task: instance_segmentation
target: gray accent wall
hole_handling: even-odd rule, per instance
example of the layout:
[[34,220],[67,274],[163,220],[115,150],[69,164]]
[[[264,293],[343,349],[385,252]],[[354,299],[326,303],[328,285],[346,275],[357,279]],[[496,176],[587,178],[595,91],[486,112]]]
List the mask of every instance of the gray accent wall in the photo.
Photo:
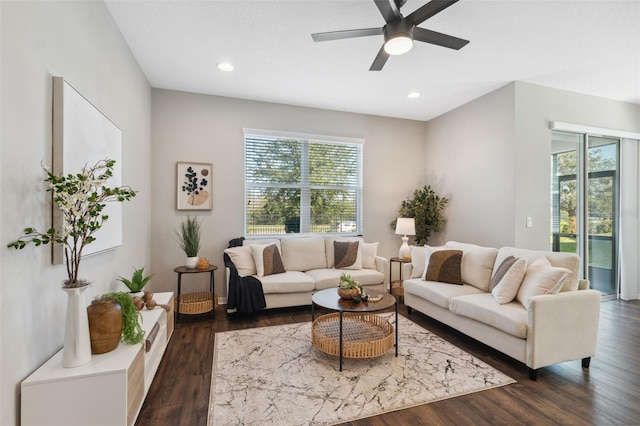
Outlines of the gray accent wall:
[[[365,138],[363,188],[364,215],[363,236],[369,242],[380,242],[378,253],[386,257],[396,256],[402,240],[388,226],[396,216],[402,200],[411,195],[414,189],[426,183],[423,160],[425,155],[425,122],[309,108],[157,89],[153,89],[152,133],[153,137],[152,162],[152,266],[155,273],[154,286],[155,291],[175,290],[177,277],[172,268],[184,264],[184,255],[174,240],[174,232],[187,214],[203,216],[203,245],[200,256],[221,267],[215,272],[216,292],[223,297],[227,296],[224,284],[223,252],[229,240],[243,235],[244,189],[244,147],[243,128],[359,138]],[[213,210],[204,212],[188,212],[175,210],[176,161],[213,162]],[[208,283],[206,273],[183,278],[183,291],[202,291]]]
[[0,181],[2,188],[0,219],[1,264],[0,299],[0,383],[0,425],[18,425],[20,382],[62,347],[67,296],[59,288],[66,275],[65,265],[52,265],[50,247],[28,247],[20,251],[6,248],[7,243],[16,239],[24,228],[32,225],[44,230],[51,226],[51,198],[45,187],[41,162],[50,165],[52,156],[52,76],[62,76],[118,126],[122,131],[123,182],[140,191],[133,201],[123,205],[123,246],[82,260],[79,274],[93,283],[87,294],[87,304],[94,296],[117,288],[116,276],[131,274],[133,266],[149,265],[151,186],[150,176],[151,138],[150,133],[151,89],[103,3],[98,1],[58,2],[1,1],[0,6],[1,69],[1,122]]

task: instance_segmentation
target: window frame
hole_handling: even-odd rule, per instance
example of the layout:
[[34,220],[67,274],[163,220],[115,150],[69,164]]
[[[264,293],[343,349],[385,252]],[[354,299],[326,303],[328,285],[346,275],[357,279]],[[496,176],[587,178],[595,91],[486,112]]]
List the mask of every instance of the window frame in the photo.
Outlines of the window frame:
[[[244,157],[243,162],[244,201],[243,212],[243,234],[245,238],[274,238],[305,236],[346,236],[363,235],[363,191],[364,139],[334,136],[256,129],[243,128]],[[357,147],[357,176],[355,185],[341,186],[312,185],[308,182],[308,156],[301,152],[301,161],[306,159],[307,166],[301,165],[301,169],[306,169],[307,173],[300,177],[299,184],[276,184],[272,183],[251,185],[247,178],[247,163],[248,153],[247,140],[251,138],[272,140],[276,143],[279,139],[289,141],[294,140],[301,143],[304,151],[308,152],[309,143],[325,143],[335,145],[343,144],[352,147]],[[266,186],[289,188],[295,187],[300,189],[300,232],[260,234],[248,232],[248,190],[251,186],[255,187]],[[310,232],[311,215],[310,196],[311,191],[321,189],[341,189],[356,190],[356,230],[352,232]],[[305,198],[302,194],[306,192],[306,199],[308,204],[306,210],[303,206]]]

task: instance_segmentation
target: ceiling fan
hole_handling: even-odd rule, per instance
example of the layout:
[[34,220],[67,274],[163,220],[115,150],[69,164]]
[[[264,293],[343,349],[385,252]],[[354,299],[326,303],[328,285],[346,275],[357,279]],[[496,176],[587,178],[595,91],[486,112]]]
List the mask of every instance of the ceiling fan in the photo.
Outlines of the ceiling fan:
[[405,53],[411,49],[415,40],[457,50],[465,46],[470,41],[418,27],[416,26],[457,2],[459,0],[432,0],[405,17],[401,14],[400,9],[406,2],[406,0],[373,0],[382,15],[386,23],[383,27],[358,29],[318,33],[312,34],[312,39],[317,42],[378,35],[384,35],[384,43],[370,67],[370,71],[381,71],[390,55],[396,55]]

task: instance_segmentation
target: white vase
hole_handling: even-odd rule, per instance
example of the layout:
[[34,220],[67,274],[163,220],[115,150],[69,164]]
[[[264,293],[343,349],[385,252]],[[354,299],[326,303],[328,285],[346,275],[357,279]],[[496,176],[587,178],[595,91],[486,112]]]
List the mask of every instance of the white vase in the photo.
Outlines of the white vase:
[[78,367],[87,363],[91,360],[91,349],[88,320],[87,309],[84,299],[84,293],[89,285],[81,287],[75,288],[62,287],[67,294],[67,308],[65,326],[65,332],[63,352],[63,367],[68,368]]
[[194,257],[187,257],[186,260],[185,267],[191,269],[193,269],[197,267],[197,263],[199,258],[196,256]]

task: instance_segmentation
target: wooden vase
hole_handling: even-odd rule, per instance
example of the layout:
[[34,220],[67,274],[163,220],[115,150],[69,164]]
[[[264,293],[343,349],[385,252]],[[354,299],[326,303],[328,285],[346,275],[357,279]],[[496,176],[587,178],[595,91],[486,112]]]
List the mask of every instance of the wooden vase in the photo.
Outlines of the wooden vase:
[[87,309],[89,325],[89,329],[91,348],[92,354],[101,354],[109,352],[117,348],[121,338],[123,323],[123,316],[120,304],[112,300],[94,300]]

